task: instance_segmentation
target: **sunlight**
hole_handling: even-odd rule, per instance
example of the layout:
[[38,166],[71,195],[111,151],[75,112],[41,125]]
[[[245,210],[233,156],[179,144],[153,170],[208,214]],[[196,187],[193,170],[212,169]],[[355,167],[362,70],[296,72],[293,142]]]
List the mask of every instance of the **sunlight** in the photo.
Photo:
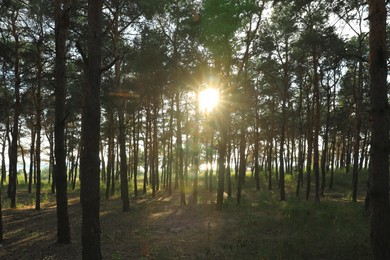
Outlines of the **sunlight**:
[[219,93],[217,89],[213,88],[209,88],[202,90],[199,94],[199,105],[201,110],[208,113],[212,111],[218,104],[219,98]]

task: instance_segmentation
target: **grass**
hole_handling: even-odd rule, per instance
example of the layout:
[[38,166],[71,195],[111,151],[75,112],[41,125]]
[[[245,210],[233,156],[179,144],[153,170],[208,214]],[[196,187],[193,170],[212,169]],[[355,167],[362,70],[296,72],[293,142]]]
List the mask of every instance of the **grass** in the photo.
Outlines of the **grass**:
[[[259,259],[372,259],[369,241],[369,233],[368,218],[365,211],[363,202],[366,191],[367,171],[360,172],[358,189],[360,202],[354,204],[350,199],[352,176],[341,172],[335,173],[334,185],[332,190],[326,189],[320,203],[314,203],[314,194],[307,202],[304,198],[304,189],[299,197],[295,197],[295,190],[296,180],[294,175],[286,175],[286,183],[287,201],[280,201],[278,191],[267,191],[266,180],[262,178],[262,192],[255,193],[253,181],[249,177],[244,189],[246,195],[241,205],[237,206],[234,199],[227,199],[224,204],[224,214],[239,216],[238,229],[230,232],[229,239],[224,242],[218,252],[214,252],[215,256],[226,258]],[[216,248],[214,244],[211,248]]]

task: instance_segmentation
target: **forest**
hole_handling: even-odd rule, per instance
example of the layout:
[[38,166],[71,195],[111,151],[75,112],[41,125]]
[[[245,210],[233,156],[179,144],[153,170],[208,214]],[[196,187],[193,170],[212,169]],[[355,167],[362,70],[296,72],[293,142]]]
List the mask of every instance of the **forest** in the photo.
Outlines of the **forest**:
[[281,0],[56,0],[0,0],[0,244],[0,258],[9,259],[359,259],[390,259],[389,152],[389,123],[387,69],[387,18],[388,1]]

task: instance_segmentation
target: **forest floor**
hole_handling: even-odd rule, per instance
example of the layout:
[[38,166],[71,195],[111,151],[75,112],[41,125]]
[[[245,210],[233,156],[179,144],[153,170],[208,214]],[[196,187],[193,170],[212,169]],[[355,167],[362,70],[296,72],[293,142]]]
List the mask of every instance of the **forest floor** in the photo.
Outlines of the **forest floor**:
[[[368,219],[364,211],[363,196],[358,204],[350,202],[346,193],[326,193],[319,204],[313,202],[314,198],[307,201],[292,194],[288,195],[286,203],[279,201],[277,193],[263,189],[260,193],[248,187],[244,190],[242,204],[237,206],[234,199],[226,199],[222,211],[215,210],[215,192],[200,191],[198,205],[180,206],[179,195],[176,191],[171,197],[164,191],[157,192],[156,197],[146,196],[131,200],[131,212],[123,213],[120,197],[116,196],[101,200],[101,250],[104,259],[368,259],[372,258],[369,240]],[[16,209],[3,209],[4,241],[0,248],[0,259],[81,259],[81,207],[77,193],[69,193],[69,214],[71,226],[72,243],[64,245],[56,244],[56,208],[52,198],[48,198],[39,212],[30,205],[21,205]],[[19,201],[28,195],[19,194]]]

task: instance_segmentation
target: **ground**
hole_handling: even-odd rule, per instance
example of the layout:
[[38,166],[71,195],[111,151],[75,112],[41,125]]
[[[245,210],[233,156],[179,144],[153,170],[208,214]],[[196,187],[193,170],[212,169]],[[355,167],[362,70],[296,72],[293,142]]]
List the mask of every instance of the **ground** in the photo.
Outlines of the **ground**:
[[[222,212],[215,210],[215,192],[201,191],[198,205],[180,206],[177,191],[171,197],[164,191],[159,191],[154,198],[146,196],[131,200],[131,212],[122,213],[121,199],[117,196],[101,200],[101,250],[104,259],[287,259],[370,259],[371,255],[368,241],[369,237],[367,219],[362,210],[362,204],[354,204],[340,200],[334,201],[328,198],[317,207],[313,201],[308,202],[287,197],[294,202],[279,202],[277,194],[269,191],[256,192],[248,190],[244,192],[243,204],[238,207],[233,199],[226,199]],[[40,211],[36,211],[32,206],[20,205],[18,209],[3,209],[4,235],[4,242],[0,249],[0,259],[81,259],[81,208],[77,194],[70,193],[69,198],[69,212],[71,227],[72,243],[66,245],[56,244],[56,210],[53,200],[49,198]]]

